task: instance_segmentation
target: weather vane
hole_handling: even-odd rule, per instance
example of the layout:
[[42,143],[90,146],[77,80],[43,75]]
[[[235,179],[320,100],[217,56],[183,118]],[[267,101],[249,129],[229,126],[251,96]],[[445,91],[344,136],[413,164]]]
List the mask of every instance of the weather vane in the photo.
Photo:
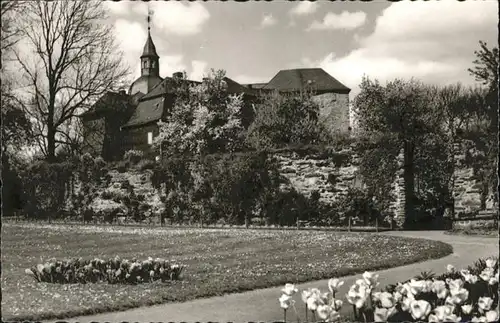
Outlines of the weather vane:
[[148,32],[150,31],[151,27],[151,20],[154,13],[154,11],[152,9],[148,8],[148,14],[147,18],[148,28]]

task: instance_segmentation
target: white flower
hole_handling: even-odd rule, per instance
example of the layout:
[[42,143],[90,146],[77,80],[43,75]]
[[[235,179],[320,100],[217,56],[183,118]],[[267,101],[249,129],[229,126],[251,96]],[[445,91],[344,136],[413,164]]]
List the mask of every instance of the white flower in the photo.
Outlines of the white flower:
[[287,283],[283,289],[282,290],[283,293],[289,296],[291,296],[298,291],[294,284]]
[[350,303],[356,306],[358,309],[363,307],[368,296],[368,288],[364,285],[359,284],[356,284],[352,285],[346,297],[349,302]]
[[462,312],[467,315],[470,314],[473,308],[472,305],[468,304],[466,304],[461,306]]
[[291,296],[284,294],[279,298],[279,300],[281,308],[286,309],[288,309],[294,302],[294,301]]
[[493,258],[489,258],[486,260],[486,264],[487,268],[489,268],[494,269],[494,268],[496,264],[496,260],[492,259]]
[[494,275],[494,269],[488,267],[483,270],[479,276],[484,280],[484,281],[489,282],[489,281]]
[[328,286],[331,292],[333,293],[338,292],[338,290],[344,283],[344,281],[340,281],[340,280],[336,278],[333,278],[328,281]]
[[479,297],[478,302],[478,308],[481,313],[488,311],[489,311],[493,303],[493,300],[489,297]]
[[454,304],[461,304],[466,301],[469,295],[469,291],[467,289],[463,288],[458,288],[460,289],[450,289],[450,292],[452,300]]
[[381,303],[382,307],[387,308],[391,308],[395,306],[395,303],[394,298],[392,294],[387,292],[383,292],[379,295],[379,299]]
[[310,289],[306,290],[303,290],[301,293],[301,297],[303,302],[306,303],[307,303],[307,301],[313,294]]
[[410,313],[415,320],[420,320],[426,318],[429,314],[431,310],[431,304],[424,300],[412,300],[410,304]]
[[389,317],[393,315],[396,311],[395,307],[391,307],[393,308],[375,308],[374,314],[375,322],[387,322]]
[[486,321],[489,322],[495,322],[499,320],[499,315],[497,311],[489,310],[491,311],[489,311],[485,313]]
[[450,273],[454,272],[455,271],[455,267],[453,265],[449,264],[447,266],[447,272]]
[[318,316],[323,320],[326,320],[328,317],[329,319],[330,313],[334,310],[328,305],[319,305],[317,309]]
[[399,282],[395,288],[395,291],[405,296],[409,293],[410,293],[410,288],[408,283],[402,284],[400,283]]
[[323,305],[322,302],[317,294],[313,294],[308,298],[306,303],[309,310],[314,311],[318,308],[319,305]]
[[441,280],[436,280],[432,283],[431,290],[432,292],[436,294],[439,299],[443,299],[446,298],[448,292],[445,282]]
[[418,280],[411,279],[410,283],[409,284],[411,293],[414,295],[417,295],[425,291],[427,287],[426,281],[422,280],[416,281]]
[[494,284],[498,283],[498,277],[497,277],[498,275],[491,277],[488,283],[490,285],[496,285]]
[[377,286],[378,285],[377,281],[379,276],[378,274],[374,274],[367,271],[363,274],[363,278],[368,286],[373,287]]
[[488,322],[487,321],[485,316],[480,316],[482,317],[473,317],[471,320],[471,322],[477,323],[482,322],[480,323],[484,322]]
[[415,299],[412,297],[405,297],[401,303],[400,303],[402,311],[408,312],[410,310],[410,306],[413,300]]
[[452,279],[448,279],[446,280],[447,282],[450,290],[453,289],[458,289],[463,287],[464,283],[464,281],[460,279],[450,280]]
[[478,276],[469,274],[465,276],[464,275],[464,279],[467,283],[471,284],[475,284],[478,280]]
[[402,294],[396,291],[393,295],[395,302],[399,302],[398,303],[402,300],[403,296]]
[[[430,315],[429,318],[429,322],[444,322],[447,316],[448,316],[452,314],[452,309],[448,306],[437,306],[433,311],[434,314]],[[432,319],[431,321],[431,317],[432,315]]]

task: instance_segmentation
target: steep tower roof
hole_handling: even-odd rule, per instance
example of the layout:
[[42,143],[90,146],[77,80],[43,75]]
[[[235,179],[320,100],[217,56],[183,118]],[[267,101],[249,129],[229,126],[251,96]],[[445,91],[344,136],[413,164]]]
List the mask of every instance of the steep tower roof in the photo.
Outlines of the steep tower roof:
[[148,36],[145,44],[143,50],[143,54],[142,52],[141,58],[148,57],[152,57],[159,58],[159,57],[156,51],[156,48],[153,41],[149,29],[148,32]]

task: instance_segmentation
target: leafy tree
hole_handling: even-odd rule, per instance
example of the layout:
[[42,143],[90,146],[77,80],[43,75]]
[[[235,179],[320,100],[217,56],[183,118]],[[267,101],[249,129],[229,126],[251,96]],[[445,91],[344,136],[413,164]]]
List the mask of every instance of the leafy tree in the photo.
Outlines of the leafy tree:
[[291,94],[283,94],[275,92],[264,96],[261,103],[256,106],[255,118],[248,130],[246,141],[248,145],[257,149],[276,148],[281,148],[289,145],[304,144],[316,144],[325,139],[326,133],[322,124],[318,122],[319,112],[319,106],[312,100],[311,93]]
[[[127,70],[121,66],[121,56],[116,47],[111,26],[105,23],[107,14],[101,1],[36,1],[26,1],[22,14],[19,18],[22,34],[29,48],[15,51],[16,60],[23,75],[22,85],[27,92],[26,112],[35,122],[34,133],[39,150],[51,161],[55,161],[56,146],[66,144],[71,136],[68,130],[76,116],[89,107],[91,103],[108,91],[118,87],[127,74]],[[31,50],[30,54],[24,55]]]
[[[405,200],[405,226],[409,226],[416,221],[415,208],[416,204],[415,189],[416,155],[420,144],[425,137],[435,129],[439,127],[439,119],[436,115],[434,105],[436,90],[413,79],[407,81],[396,79],[383,86],[377,81],[372,81],[365,76],[361,84],[361,93],[355,98],[354,109],[357,114],[362,136],[370,137],[375,147],[379,145],[388,152],[385,159],[395,159],[395,147],[403,151],[403,171]],[[388,161],[380,164],[370,163],[374,168],[391,163]],[[372,170],[365,168],[365,174]]]
[[488,48],[487,43],[479,40],[480,49],[474,52],[477,58],[473,61],[474,67],[468,69],[470,74],[475,77],[476,81],[480,82],[491,89],[497,89],[498,85],[498,78],[499,56],[499,51],[497,47],[491,48],[493,49]]
[[162,154],[169,156],[179,156],[194,157],[217,152],[229,152],[239,150],[242,145],[242,138],[241,111],[243,104],[242,96],[229,94],[226,90],[228,86],[224,80],[225,72],[212,70],[211,75],[201,84],[190,86],[185,78],[178,80],[175,103],[165,121],[159,121],[159,134],[155,139],[153,145],[156,149],[162,148]]

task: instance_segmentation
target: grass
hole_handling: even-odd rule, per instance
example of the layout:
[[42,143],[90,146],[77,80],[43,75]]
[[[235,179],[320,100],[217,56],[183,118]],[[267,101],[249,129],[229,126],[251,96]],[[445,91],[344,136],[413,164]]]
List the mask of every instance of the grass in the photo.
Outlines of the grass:
[[[360,233],[304,231],[283,231],[212,229],[174,229],[119,227],[3,224],[2,232],[2,320],[39,320],[61,318],[105,312],[169,302],[179,302],[193,299],[280,285],[289,282],[301,282],[360,273],[366,270],[377,270],[445,256],[452,253],[452,247],[442,242]],[[86,259],[95,257],[108,258],[116,255],[125,258],[162,257],[188,266],[183,281],[164,283],[151,283],[131,286],[127,285],[87,284],[60,285],[47,283],[37,283],[24,273],[24,269],[53,258],[82,257]]]

